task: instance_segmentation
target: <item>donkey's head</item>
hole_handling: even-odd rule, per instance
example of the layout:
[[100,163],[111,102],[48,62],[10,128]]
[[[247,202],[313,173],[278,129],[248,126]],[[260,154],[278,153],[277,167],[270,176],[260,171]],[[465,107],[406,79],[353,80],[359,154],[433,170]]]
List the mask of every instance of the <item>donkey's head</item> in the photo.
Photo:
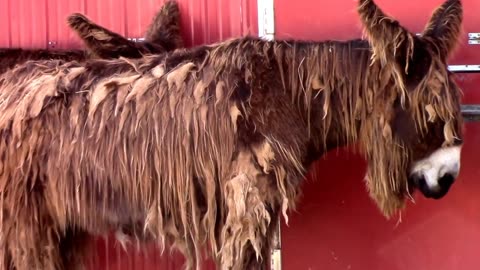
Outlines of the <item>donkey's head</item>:
[[384,89],[375,89],[374,94],[375,106],[369,123],[365,125],[362,132],[369,140],[364,144],[369,161],[367,181],[371,195],[385,214],[389,216],[404,205],[405,200],[413,190],[418,189],[425,197],[439,199],[447,193],[459,173],[463,123],[461,113],[459,89],[447,69],[447,60],[454,49],[461,30],[462,16],[462,6],[459,0],[448,0],[435,11],[423,33],[419,36],[409,32],[396,21],[386,16],[375,4],[372,0],[360,0],[359,13],[373,52],[372,69],[377,69],[379,76],[370,80],[371,84]]

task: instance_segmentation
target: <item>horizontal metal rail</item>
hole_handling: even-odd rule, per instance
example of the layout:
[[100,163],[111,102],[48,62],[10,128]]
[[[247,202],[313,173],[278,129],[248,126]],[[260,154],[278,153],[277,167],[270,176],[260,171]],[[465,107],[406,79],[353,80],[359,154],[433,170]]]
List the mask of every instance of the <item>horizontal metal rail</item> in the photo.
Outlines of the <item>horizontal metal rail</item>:
[[[468,122],[480,121],[480,104],[472,104],[470,105],[462,105],[461,108],[462,114],[464,118],[465,121]],[[449,65],[449,70],[455,73],[480,73],[480,65]]]
[[480,73],[480,65],[449,65],[448,68],[451,72],[456,73]]
[[466,122],[480,121],[480,105],[474,104],[472,105],[462,105],[461,108],[462,114]]
[[141,42],[145,41],[145,38],[128,38],[126,39],[134,42]]

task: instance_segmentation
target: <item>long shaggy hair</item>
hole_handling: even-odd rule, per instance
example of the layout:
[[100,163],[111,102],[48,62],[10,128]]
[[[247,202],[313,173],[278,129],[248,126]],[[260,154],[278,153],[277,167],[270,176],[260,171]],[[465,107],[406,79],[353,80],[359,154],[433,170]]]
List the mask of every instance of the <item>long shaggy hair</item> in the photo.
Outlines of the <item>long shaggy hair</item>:
[[147,54],[156,54],[170,51],[183,47],[183,42],[180,31],[180,15],[177,1],[170,0],[164,4],[147,29],[145,40],[140,42],[131,41],[120,35],[94,23],[82,14],[76,13],[69,16],[67,20],[69,27],[74,30],[86,46],[86,50],[21,49],[22,48],[0,48],[0,74],[17,65],[30,60],[54,60],[77,61],[83,61],[89,58],[98,58],[107,59],[123,57],[128,58],[139,58]]
[[221,43],[137,59],[89,60],[83,63],[58,61],[28,62],[2,75],[0,91],[0,261],[2,269],[72,269],[80,265],[77,257],[83,254],[82,244],[65,244],[84,234],[103,235],[109,232],[128,230],[141,241],[155,241],[161,248],[176,247],[187,257],[187,268],[200,268],[204,248],[215,258],[220,269],[262,269],[281,213],[288,223],[287,210],[295,207],[303,178],[311,163],[330,149],[358,141],[369,162],[367,186],[373,199],[385,215],[389,216],[402,208],[408,195],[407,171],[412,162],[461,138],[462,123],[458,90],[446,69],[446,60],[455,43],[461,23],[461,6],[459,0],[449,0],[436,12],[423,36],[417,37],[383,14],[371,0],[361,0],[359,11],[369,41],[325,42],[269,41],[248,37],[229,40]]

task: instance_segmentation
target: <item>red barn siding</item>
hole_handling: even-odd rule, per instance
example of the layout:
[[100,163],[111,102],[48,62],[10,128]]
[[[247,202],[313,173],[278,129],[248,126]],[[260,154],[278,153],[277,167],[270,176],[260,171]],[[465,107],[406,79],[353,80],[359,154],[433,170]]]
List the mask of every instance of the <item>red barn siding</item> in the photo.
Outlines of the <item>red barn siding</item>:
[[[303,189],[305,194],[297,213],[290,217],[290,224],[282,229],[282,247],[283,269],[338,270],[352,269],[363,270],[402,270],[407,269],[448,270],[455,269],[470,270],[479,269],[478,246],[480,242],[480,171],[478,164],[480,149],[480,124],[468,123],[466,129],[465,145],[462,155],[462,169],[460,177],[447,196],[439,201],[427,200],[416,196],[416,204],[409,203],[401,223],[397,225],[397,219],[389,221],[384,219],[369,198],[363,182],[365,163],[362,157],[344,149],[330,152],[325,160],[320,160],[315,168],[321,178],[308,180]],[[323,1],[313,0],[289,1],[285,0],[275,0],[276,38],[319,39],[345,39],[361,37],[360,23],[356,12],[356,1],[348,0]],[[444,0],[409,1],[387,0],[375,0],[381,8],[394,16],[411,31],[420,32],[435,7]],[[462,44],[450,64],[480,64],[480,45],[467,45],[467,32],[480,32],[480,0],[462,0],[465,9],[464,34],[461,39]],[[463,87],[465,103],[480,103],[480,74],[458,74],[457,79]]]
[[[50,40],[59,48],[71,48],[80,46],[79,40],[66,24],[66,17],[73,12],[82,12],[98,23],[128,37],[142,37],[145,30],[154,15],[166,0],[124,0],[120,1],[114,0],[71,0],[67,1],[61,0],[1,0],[0,17],[0,47],[46,48]],[[256,0],[178,0],[182,18],[183,35],[187,46],[216,42],[231,37],[247,34],[257,35],[257,17]]]

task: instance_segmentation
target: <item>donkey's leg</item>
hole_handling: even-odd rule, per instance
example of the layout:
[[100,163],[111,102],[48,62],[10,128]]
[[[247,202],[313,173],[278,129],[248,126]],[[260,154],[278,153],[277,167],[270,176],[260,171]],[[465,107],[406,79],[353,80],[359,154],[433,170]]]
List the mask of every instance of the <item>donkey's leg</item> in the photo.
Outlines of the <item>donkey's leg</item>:
[[228,182],[225,191],[227,210],[225,224],[222,231],[221,246],[220,252],[222,269],[245,269],[245,261],[251,261],[248,257],[260,257],[262,246],[265,241],[265,234],[270,221],[270,216],[263,202],[260,198],[258,189],[251,183],[255,181],[245,173],[241,173]]
[[257,259],[255,251],[251,245],[247,249],[246,254],[243,259],[245,261],[242,263],[245,267],[242,269],[247,269],[264,270],[269,269],[268,264],[270,263],[271,255],[271,250],[273,242],[274,236],[277,232],[277,223],[280,217],[278,214],[272,214],[275,213],[279,213],[281,208],[278,208],[278,211],[273,211],[271,216],[272,218],[269,225],[265,239],[264,243],[262,245],[261,256],[261,260]]
[[261,269],[268,257],[269,242],[271,238],[271,228],[272,216],[278,215],[280,207],[277,199],[273,194],[279,193],[276,189],[276,185],[272,183],[272,178],[268,175],[264,174],[255,163],[254,155],[249,151],[240,152],[235,162],[233,177],[225,183],[223,194],[226,206],[226,219],[222,229],[221,235],[220,264],[222,269],[246,269],[255,266],[254,269]]

